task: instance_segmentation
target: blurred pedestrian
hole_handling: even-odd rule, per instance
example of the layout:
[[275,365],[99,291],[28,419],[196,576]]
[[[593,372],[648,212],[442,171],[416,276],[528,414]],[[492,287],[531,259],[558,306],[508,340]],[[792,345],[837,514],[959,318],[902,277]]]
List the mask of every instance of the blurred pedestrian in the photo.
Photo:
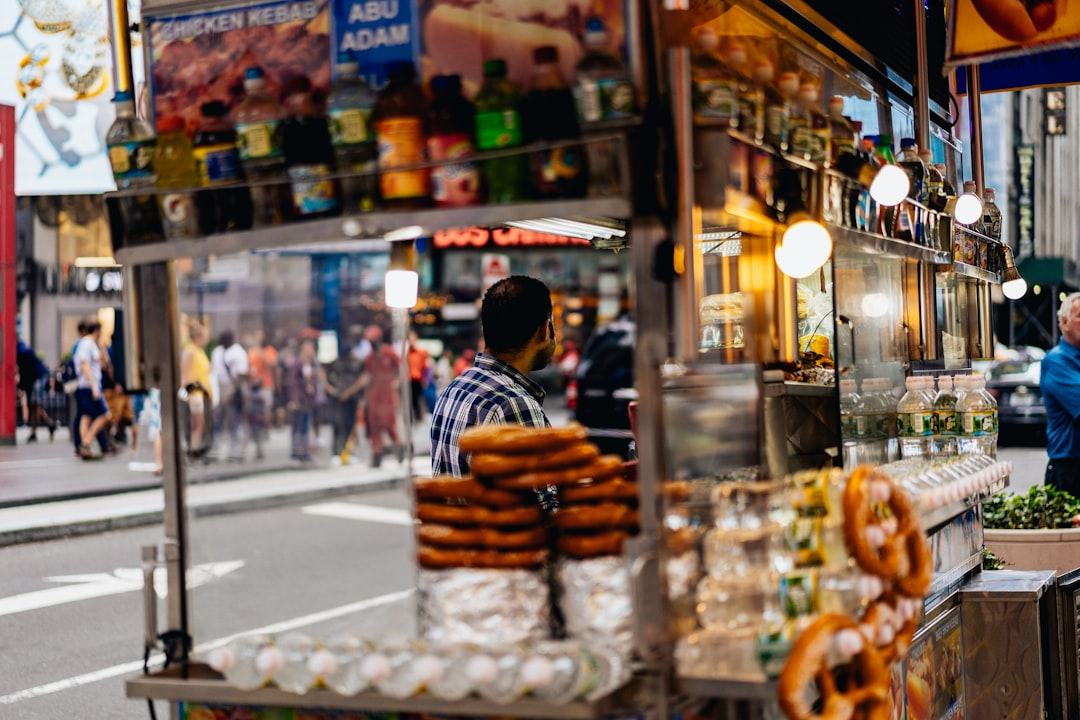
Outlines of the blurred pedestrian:
[[434,363],[433,375],[436,397],[444,389],[454,377],[453,368],[453,354],[449,348],[445,348]]
[[356,429],[358,409],[363,396],[365,382],[363,362],[349,350],[336,359],[326,367],[326,393],[330,400],[330,411],[333,430],[332,445],[332,455],[337,456],[342,464],[348,463],[348,455],[343,454]]
[[17,390],[21,395],[23,405],[24,421],[32,428],[27,439],[28,444],[37,441],[36,431],[39,424],[43,425],[49,430],[50,442],[54,437],[56,424],[43,407],[42,396],[49,373],[48,367],[23,339],[19,338],[16,345]]
[[187,446],[189,455],[194,459],[202,458],[211,446],[209,434],[208,411],[212,408],[211,379],[211,364],[206,352],[209,336],[207,329],[198,323],[193,323],[189,330],[189,339],[183,348],[181,356],[180,382],[187,411]]
[[[384,342],[382,329],[372,325],[364,334],[373,346],[365,364],[365,371],[368,380],[366,395],[366,424],[371,444],[373,469],[380,467],[384,452],[396,449],[399,462],[404,459],[404,448],[398,429],[400,398],[400,359],[391,344]],[[385,443],[387,437],[390,442],[389,447]]]
[[576,338],[566,337],[563,342],[563,351],[558,362],[563,384],[566,407],[572,410],[577,408],[578,390],[576,373],[580,360],[580,353]]
[[453,377],[457,377],[473,366],[477,352],[470,348],[464,350],[462,354],[454,362],[452,370]]
[[[78,372],[78,384],[75,394],[78,407],[80,440],[79,455],[85,460],[99,460],[110,447],[109,441],[104,431],[111,419],[108,408],[103,397],[102,351],[100,346],[101,326],[97,320],[89,320],[86,325],[86,333],[76,345],[73,359]],[[92,448],[96,436],[101,451],[95,453]]]
[[291,458],[303,462],[308,462],[312,460],[311,450],[312,446],[311,439],[312,417],[315,412],[321,371],[316,356],[315,342],[310,339],[303,339],[300,344],[296,359],[291,365],[289,379],[286,384],[289,393],[288,408],[291,414]]
[[232,462],[242,462],[245,452],[245,440],[244,416],[249,370],[247,351],[236,340],[233,331],[226,330],[219,335],[217,344],[210,357],[211,375],[217,386],[219,399],[215,407],[215,424],[219,426],[228,440],[228,446],[225,450],[225,458]]
[[1043,483],[1080,497],[1080,381],[1080,293],[1071,293],[1062,301],[1058,311],[1058,319],[1062,335],[1057,346],[1049,351],[1041,363],[1040,385],[1047,412],[1047,453],[1049,458]]
[[416,331],[410,331],[408,337],[407,360],[410,384],[411,416],[413,422],[420,422],[425,418],[427,413],[424,395],[427,380],[426,372],[430,358],[429,353],[418,345],[419,339]]
[[272,423],[271,411],[274,406],[274,398],[277,390],[278,368],[279,357],[276,348],[268,341],[264,330],[259,330],[255,332],[251,348],[248,350],[249,368],[253,391],[257,379],[262,400],[267,409],[265,413],[267,431]]

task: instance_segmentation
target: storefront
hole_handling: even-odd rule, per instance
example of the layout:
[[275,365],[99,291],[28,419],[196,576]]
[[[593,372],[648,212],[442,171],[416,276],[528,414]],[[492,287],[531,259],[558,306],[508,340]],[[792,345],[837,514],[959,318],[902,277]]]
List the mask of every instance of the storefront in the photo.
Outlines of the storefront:
[[[296,52],[377,46],[372,64],[413,53],[425,77],[455,71],[466,84],[479,80],[481,62],[497,51],[513,63],[507,76],[529,82],[527,47],[550,73],[556,56],[577,76],[579,100],[594,81],[607,108],[631,80],[637,108],[571,138],[544,136],[516,153],[531,158],[536,197],[510,202],[381,209],[166,241],[136,227],[116,256],[133,270],[143,374],[163,383],[165,543],[143,549],[147,574],[160,563],[168,574],[166,632],[159,632],[154,595],[147,598],[146,650],[165,649],[169,666],[128,682],[130,696],[169,701],[173,716],[191,719],[236,708],[308,718],[389,712],[477,717],[767,717],[817,718],[834,703],[852,703],[860,716],[918,719],[1007,715],[1016,707],[1063,717],[1076,699],[1061,691],[1060,632],[1053,574],[982,573],[981,500],[1006,487],[1011,467],[994,459],[994,414],[982,405],[971,362],[993,354],[991,289],[1016,269],[985,204],[955,188],[982,171],[952,130],[947,89],[937,73],[945,46],[945,8],[921,3],[916,18],[893,7],[854,8],[850,3],[691,4],[678,10],[647,2],[605,7],[601,18],[507,17],[457,3],[332,5],[313,3],[216,4],[162,0],[144,5],[152,75],[184,58],[210,66],[245,47],[242,32],[303,35]],[[615,317],[628,306],[634,318],[635,463],[598,455],[579,428],[495,431],[476,448],[496,458],[465,482],[407,478],[419,592],[399,622],[405,641],[368,621],[364,638],[342,630],[354,617],[326,616],[297,635],[242,636],[214,652],[192,652],[206,626],[222,632],[215,608],[287,599],[290,613],[319,613],[323,578],[248,577],[244,585],[206,587],[192,604],[185,570],[216,552],[184,498],[185,474],[176,431],[175,371],[183,274],[204,258],[238,268],[257,287],[251,257],[276,274],[278,258],[308,243],[330,253],[308,261],[306,312],[328,326],[354,322],[348,297],[372,291],[369,310],[379,304],[376,272],[386,275],[382,304],[397,344],[405,338],[407,309],[465,315],[489,281],[521,271],[549,281],[561,304],[563,327]],[[219,100],[222,86],[169,83],[164,73],[154,86],[154,113],[185,113],[193,97]],[[511,493],[532,475],[537,486],[558,483],[565,504],[547,521]],[[544,185],[568,147],[590,159],[591,183]],[[241,312],[287,327],[276,291],[241,296]],[[373,581],[348,547],[342,574],[331,583],[361,591]],[[389,244],[386,266],[331,248],[359,240]],[[605,54],[605,72],[593,76],[581,42],[598,43],[598,31],[627,69]],[[890,154],[898,139],[910,137],[946,170],[935,177],[925,161]],[[416,163],[383,167],[384,195],[401,189],[386,178],[427,171]],[[288,537],[254,539],[261,555],[287,551]],[[139,188],[112,196],[121,206],[166,192]],[[1026,681],[1004,698],[990,670]],[[456,302],[417,301],[417,288],[437,290]],[[1035,638],[1040,647],[1012,656],[1000,648]],[[193,57],[205,32],[219,40],[213,53]],[[517,232],[562,227],[560,241]],[[312,85],[330,84],[332,75],[306,67]],[[503,526],[503,502],[526,513]],[[200,299],[207,314],[224,300],[211,292]],[[497,150],[477,157],[480,164],[516,156]],[[971,383],[962,406],[948,389]],[[298,299],[305,297],[296,267],[289,266]],[[1016,620],[990,629],[1005,612]]]

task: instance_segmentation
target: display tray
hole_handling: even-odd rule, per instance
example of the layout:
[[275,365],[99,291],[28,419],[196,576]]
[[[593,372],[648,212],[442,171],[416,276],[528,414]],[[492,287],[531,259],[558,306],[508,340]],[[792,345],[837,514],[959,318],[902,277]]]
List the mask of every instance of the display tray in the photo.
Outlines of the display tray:
[[249,230],[127,246],[116,250],[115,258],[118,263],[129,266],[186,258],[303,246],[312,243],[341,242],[345,252],[348,243],[365,238],[382,240],[387,233],[409,226],[417,226],[422,230],[420,236],[429,235],[435,229],[497,226],[516,221],[550,218],[629,218],[632,214],[631,202],[619,195],[576,200],[561,200],[515,204],[483,205],[455,208],[346,214],[328,219],[295,222]]
[[831,223],[825,223],[836,247],[844,247],[871,254],[912,259],[937,264],[946,264],[952,261],[952,251],[939,250],[897,239],[853,229]]
[[836,386],[832,384],[820,384],[794,381],[772,382],[767,380],[764,384],[765,389],[764,394],[768,397],[796,396],[801,397],[831,397],[836,395]]
[[917,500],[919,511],[925,530],[929,533],[975,506],[980,504],[992,495],[997,493],[1009,486],[1009,475],[1004,475],[996,480],[990,485],[972,494],[966,496],[954,502],[947,503],[932,509],[927,509]]
[[465,716],[491,716],[525,718],[554,718],[572,720],[593,720],[618,709],[614,697],[632,689],[628,686],[615,693],[595,701],[583,701],[557,705],[533,699],[524,699],[505,704],[494,703],[478,698],[469,698],[458,701],[446,701],[426,695],[397,699],[373,693],[362,693],[351,697],[324,690],[314,690],[302,695],[287,692],[271,687],[248,691],[235,688],[222,679],[219,674],[204,664],[195,663],[187,665],[187,677],[181,677],[181,668],[173,668],[129,679],[126,683],[126,695],[130,698],[142,698],[178,702],[197,702],[231,704],[247,706],[280,707]]
[[975,266],[964,263],[953,261],[953,270],[956,274],[996,284],[1001,282],[1001,276],[997,273],[993,273]]
[[734,700],[770,700],[776,698],[777,688],[776,681],[768,678],[760,672],[716,678],[679,677],[677,681],[679,691],[686,696],[700,698],[722,698]]

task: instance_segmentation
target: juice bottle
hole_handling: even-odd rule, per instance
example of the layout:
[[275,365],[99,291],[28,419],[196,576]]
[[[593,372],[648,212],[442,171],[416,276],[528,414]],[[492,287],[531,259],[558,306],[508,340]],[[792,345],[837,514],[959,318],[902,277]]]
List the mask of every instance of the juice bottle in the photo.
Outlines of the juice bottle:
[[285,99],[286,117],[282,123],[282,141],[286,168],[290,184],[293,217],[304,219],[338,214],[341,208],[337,183],[333,178],[335,166],[329,127],[326,117],[319,113],[312,99],[310,82],[304,76],[295,79],[288,90]]
[[360,74],[358,62],[350,55],[339,56],[336,68],[339,77],[328,98],[328,115],[330,124],[331,138],[338,170],[344,173],[366,173],[342,178],[341,185],[345,210],[367,212],[376,208],[378,204],[377,148],[371,118],[377,95]]
[[[526,141],[531,143],[558,142],[579,137],[580,132],[573,94],[559,70],[558,49],[552,45],[535,48],[533,55],[535,67],[529,91],[523,102]],[[588,173],[581,145],[571,144],[537,151],[530,154],[530,172],[534,194],[541,198],[564,197],[584,197],[588,190]]]
[[856,134],[852,124],[847,117],[843,115],[844,105],[843,96],[835,95],[829,99],[828,116],[830,131],[830,155],[831,163],[835,165],[841,155],[846,154],[856,154]]
[[[153,163],[156,141],[153,131],[148,124],[136,116],[133,95],[127,91],[118,93],[113,101],[116,109],[116,117],[106,134],[107,150],[117,187],[121,190],[126,190],[152,187],[155,182]],[[161,238],[161,226],[156,199],[149,195],[138,195],[117,199],[123,224],[122,232],[127,242],[151,242]]]
[[609,49],[609,37],[605,24],[599,18],[593,17],[586,22],[584,42],[586,52],[576,67],[574,93],[580,122],[587,123],[632,117],[634,111],[634,90],[624,63]]
[[[457,74],[432,77],[431,86],[433,98],[430,106],[428,124],[430,133],[427,143],[429,159],[433,162],[455,160],[474,156],[475,118],[475,106],[461,94],[461,78]],[[472,162],[455,162],[433,168],[431,172],[432,201],[438,206],[461,206],[477,204],[481,201],[480,175],[477,165]]]
[[227,118],[227,107],[222,101],[211,101],[200,106],[202,120],[193,138],[193,149],[200,186],[204,188],[195,195],[201,233],[206,234],[249,229],[252,225],[253,214],[250,195],[247,188],[242,185],[245,179],[237,145],[237,132]]
[[389,208],[419,208],[429,205],[429,173],[427,169],[387,172],[391,168],[423,163],[425,159],[426,135],[425,121],[426,113],[426,102],[423,91],[416,82],[415,66],[409,60],[389,64],[389,82],[378,95],[372,114],[378,145],[379,165],[381,170],[380,185],[384,205]]
[[169,239],[196,237],[199,233],[198,219],[192,192],[199,183],[191,141],[185,133],[182,119],[173,115],[158,120],[158,144],[153,163],[157,188],[175,189],[175,192],[158,195],[158,200],[165,237]]
[[784,151],[788,150],[789,133],[788,122],[793,101],[799,90],[800,84],[798,74],[793,72],[784,72],[779,75],[775,88],[770,84],[765,85],[765,142],[772,145],[779,150]]
[[697,35],[695,52],[692,57],[692,82],[694,117],[697,122],[719,121],[737,125],[738,121],[738,102],[737,98],[739,79],[737,74],[717,56],[719,45],[719,38],[713,30],[706,28]]
[[[474,99],[476,110],[476,147],[481,151],[508,149],[521,146],[524,142],[522,119],[519,110],[522,100],[520,90],[507,79],[506,62],[501,59],[492,59],[484,62],[484,82]],[[483,160],[482,171],[488,202],[495,203],[517,202],[525,198],[528,167],[524,154],[506,157]]]
[[282,105],[267,89],[263,71],[257,67],[249,67],[245,72],[244,84],[245,96],[235,111],[238,150],[246,178],[250,182],[277,180],[277,184],[253,185],[250,190],[253,208],[253,225],[258,226],[279,224],[287,217],[289,204],[288,192],[284,182],[286,173],[281,135],[281,122],[284,116]]

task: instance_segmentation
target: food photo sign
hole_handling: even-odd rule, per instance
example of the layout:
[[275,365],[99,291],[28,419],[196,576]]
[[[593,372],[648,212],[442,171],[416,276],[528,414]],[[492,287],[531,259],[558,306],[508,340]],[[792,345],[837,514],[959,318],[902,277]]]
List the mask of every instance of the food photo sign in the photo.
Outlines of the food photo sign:
[[1053,48],[1080,46],[1080,2],[1063,0],[952,0],[948,15],[948,40],[946,68],[977,64],[987,61],[1010,57],[1018,57]]

